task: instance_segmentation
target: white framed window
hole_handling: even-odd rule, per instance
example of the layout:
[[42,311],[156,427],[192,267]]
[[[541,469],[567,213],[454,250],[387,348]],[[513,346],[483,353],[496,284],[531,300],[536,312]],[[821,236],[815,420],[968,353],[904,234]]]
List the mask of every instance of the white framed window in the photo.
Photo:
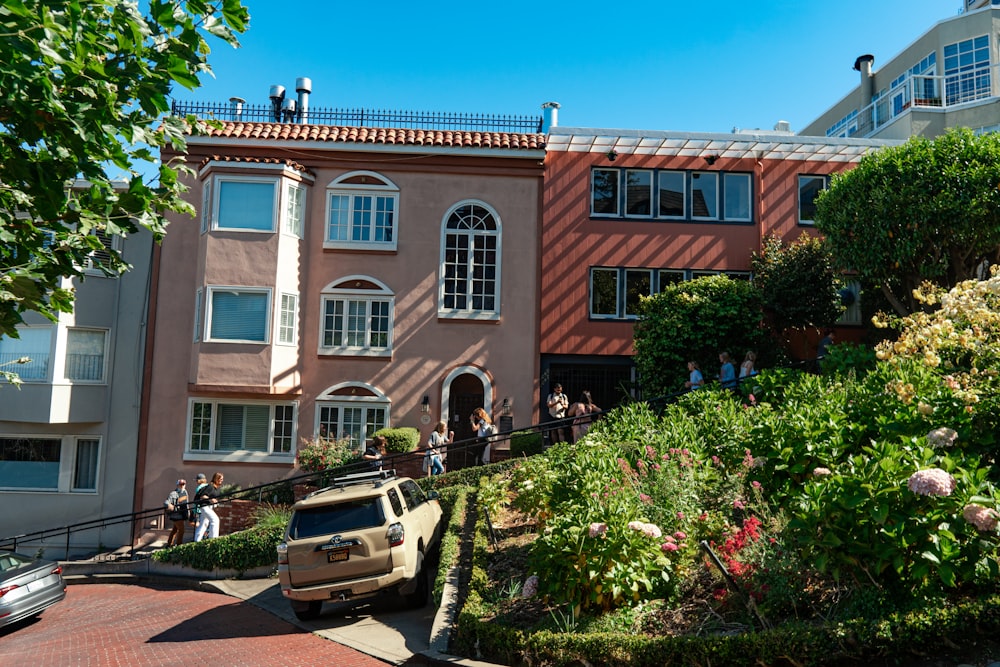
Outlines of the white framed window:
[[277,343],[284,345],[295,345],[297,341],[298,313],[298,295],[291,293],[281,293],[278,323]]
[[305,211],[306,188],[300,185],[290,182],[286,184],[285,193],[285,205],[284,228],[285,233],[295,236],[301,239],[303,234]]
[[798,178],[798,225],[813,225],[816,209],[815,202],[820,192],[827,188],[830,177],[826,175],[820,175],[810,174],[806,175],[800,174]]
[[691,176],[691,207],[692,217],[696,219],[700,218],[715,220],[719,218],[719,208],[718,204],[719,196],[719,172],[694,172]]
[[616,318],[620,317],[619,304],[619,270],[615,268],[592,268],[590,275],[590,317],[597,319]]
[[68,328],[67,333],[65,360],[65,379],[75,382],[82,382],[101,383],[105,382],[108,339],[108,331],[103,329]]
[[211,216],[212,201],[211,194],[211,179],[207,179],[202,182],[202,207],[200,219],[201,225],[201,233],[204,234],[208,232]]
[[90,436],[7,435],[0,437],[0,489],[91,493],[97,491],[100,451],[100,439]]
[[331,387],[316,399],[316,434],[323,437],[350,440],[352,447],[362,451],[366,441],[371,439],[375,432],[390,425],[390,402],[384,394],[366,383],[348,382]]
[[276,216],[279,178],[236,176],[214,176],[214,211],[212,229],[217,230],[251,232],[274,232],[276,228]]
[[205,340],[213,342],[268,343],[268,338],[271,291],[267,288],[209,286],[206,320],[208,325]]
[[397,213],[399,202],[399,188],[389,180],[375,172],[359,171],[345,174],[335,179],[327,186],[326,225],[324,240],[324,248],[363,250],[397,250]]
[[500,315],[501,257],[501,227],[499,218],[493,209],[483,202],[470,200],[457,204],[446,213],[443,223],[441,255],[441,277],[439,291],[438,317],[482,319],[498,319]]
[[387,286],[375,279],[367,276],[349,276],[329,284],[321,293],[321,324],[319,354],[367,356],[390,356],[392,352],[394,296]]
[[621,169],[607,169],[595,168],[592,172],[591,195],[591,216],[611,216],[616,217],[620,215],[619,200]]
[[845,309],[836,323],[839,325],[852,326],[859,326],[863,323],[860,297],[861,293],[861,286],[859,282],[855,280],[851,280],[846,282],[840,291],[841,301]]
[[122,237],[115,235],[108,235],[105,231],[96,230],[92,233],[101,241],[102,249],[93,251],[85,261],[83,269],[87,274],[92,275],[105,276],[104,272],[98,267],[102,264],[107,264],[110,260],[112,256],[112,252],[120,252],[122,248],[123,242]]
[[590,317],[594,319],[634,319],[638,317],[641,297],[650,295],[656,292],[655,282],[660,272],[645,268],[624,268],[592,267],[590,273]]
[[248,455],[248,460],[275,455],[291,455],[295,436],[296,406],[294,402],[237,401],[217,399],[191,399],[189,409],[188,454],[198,454],[221,455],[234,461]]
[[[18,339],[5,336],[0,337],[0,364],[7,370],[18,374],[22,381],[48,381],[50,373],[53,337],[53,327],[49,326],[39,327],[17,327]],[[24,359],[28,359],[22,363],[16,363]]]

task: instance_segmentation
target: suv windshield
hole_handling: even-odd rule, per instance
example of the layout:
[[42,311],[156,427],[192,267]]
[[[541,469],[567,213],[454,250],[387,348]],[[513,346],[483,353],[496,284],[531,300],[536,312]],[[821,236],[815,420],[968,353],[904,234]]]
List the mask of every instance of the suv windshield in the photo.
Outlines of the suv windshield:
[[289,537],[293,539],[301,539],[385,525],[386,519],[378,497],[373,497],[299,510],[294,513],[289,530]]

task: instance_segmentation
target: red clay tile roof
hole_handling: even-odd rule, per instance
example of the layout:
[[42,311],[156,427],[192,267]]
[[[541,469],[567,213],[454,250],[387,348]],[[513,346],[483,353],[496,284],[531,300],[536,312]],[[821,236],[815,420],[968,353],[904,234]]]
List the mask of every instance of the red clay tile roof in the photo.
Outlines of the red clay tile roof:
[[221,129],[208,128],[208,136],[230,138],[301,141],[342,142],[347,143],[446,147],[529,150],[545,148],[545,135],[540,133],[485,132],[456,130],[431,130],[313,125],[289,123],[261,123],[223,122]]
[[308,168],[301,164],[292,160],[288,159],[246,156],[218,155],[212,155],[204,158],[199,165],[200,169],[213,161],[220,162],[249,163],[279,165],[286,166],[293,170],[311,174],[312,173]]

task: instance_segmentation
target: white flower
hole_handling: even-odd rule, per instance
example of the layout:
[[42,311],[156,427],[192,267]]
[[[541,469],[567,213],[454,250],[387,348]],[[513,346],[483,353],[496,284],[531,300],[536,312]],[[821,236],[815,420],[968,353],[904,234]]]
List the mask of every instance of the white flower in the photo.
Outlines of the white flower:
[[948,496],[953,492],[957,484],[956,479],[944,470],[937,468],[916,471],[908,480],[908,488],[916,494],[928,496]]

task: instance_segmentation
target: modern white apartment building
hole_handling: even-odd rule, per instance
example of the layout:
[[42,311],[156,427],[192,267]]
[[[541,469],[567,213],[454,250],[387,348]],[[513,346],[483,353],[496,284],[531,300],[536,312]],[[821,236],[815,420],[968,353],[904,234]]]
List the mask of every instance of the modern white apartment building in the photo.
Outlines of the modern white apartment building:
[[963,0],[962,13],[940,21],[883,65],[877,68],[872,54],[860,55],[853,65],[860,75],[859,85],[798,133],[813,136],[903,139],[916,135],[931,137],[941,134],[949,127],[968,127],[976,131],[1000,130],[1000,0]]

